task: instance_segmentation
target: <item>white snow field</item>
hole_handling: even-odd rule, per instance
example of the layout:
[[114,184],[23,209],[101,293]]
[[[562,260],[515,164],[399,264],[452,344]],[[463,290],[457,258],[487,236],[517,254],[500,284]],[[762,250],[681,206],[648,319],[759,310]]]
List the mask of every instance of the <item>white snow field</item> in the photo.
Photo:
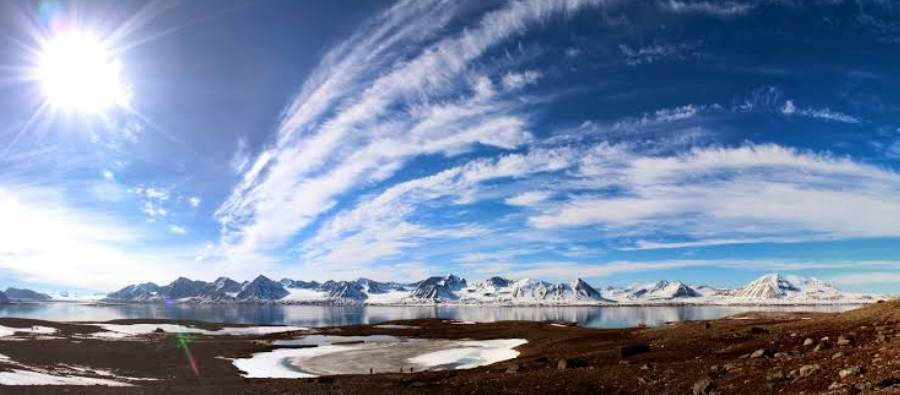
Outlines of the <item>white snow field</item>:
[[300,378],[346,374],[382,373],[386,372],[459,369],[469,369],[515,358],[520,353],[514,349],[528,342],[523,339],[460,340],[407,338],[378,335],[374,336],[317,336],[311,339],[300,338],[293,341],[283,341],[274,344],[307,345],[312,347],[276,349],[272,351],[257,353],[247,358],[239,358],[231,361],[248,378]]

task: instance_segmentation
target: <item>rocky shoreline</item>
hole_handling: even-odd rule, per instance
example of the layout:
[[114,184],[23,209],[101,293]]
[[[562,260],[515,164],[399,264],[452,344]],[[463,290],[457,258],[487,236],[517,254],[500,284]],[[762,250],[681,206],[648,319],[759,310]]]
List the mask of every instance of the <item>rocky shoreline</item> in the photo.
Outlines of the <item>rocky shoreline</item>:
[[[0,319],[0,325],[22,331],[0,338],[0,378],[23,369],[60,375],[73,374],[94,379],[122,380],[130,386],[86,385],[0,386],[0,393],[140,393],[144,394],[175,393],[207,394],[296,393],[592,393],[650,394],[867,393],[900,391],[900,301],[890,301],[839,314],[807,313],[752,313],[711,321],[681,322],[654,328],[591,329],[560,322],[503,322],[476,324],[430,319],[304,330],[297,328],[275,334],[244,326],[165,320],[121,320],[104,323],[64,323],[6,318]],[[426,339],[473,340],[520,338],[528,341],[517,348],[518,357],[473,369],[331,376],[302,379],[246,379],[231,361],[278,348],[273,342],[311,333],[334,336],[385,335]],[[125,337],[97,336],[105,330],[137,325],[168,325],[166,330],[139,332]],[[195,333],[174,333],[187,326]]]

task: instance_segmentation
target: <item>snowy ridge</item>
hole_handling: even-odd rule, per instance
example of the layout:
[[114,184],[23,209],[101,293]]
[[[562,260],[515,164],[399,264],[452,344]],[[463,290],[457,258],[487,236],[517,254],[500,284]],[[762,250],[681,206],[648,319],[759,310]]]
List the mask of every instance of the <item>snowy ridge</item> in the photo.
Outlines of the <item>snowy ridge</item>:
[[600,291],[581,279],[568,283],[553,283],[535,279],[513,280],[495,276],[484,280],[471,282],[454,275],[432,277],[413,283],[380,282],[363,278],[353,281],[327,281],[323,283],[285,279],[276,282],[263,276],[241,283],[222,277],[211,283],[180,278],[165,286],[148,283],[131,285],[108,295],[104,301],[149,303],[164,302],[189,303],[247,303],[417,305],[450,304],[477,305],[637,305],[660,304],[854,304],[876,302],[881,296],[875,295],[843,293],[833,286],[819,279],[773,273],[761,277],[738,289],[722,289],[706,286],[692,286],[679,281],[661,281],[624,287],[606,287]]

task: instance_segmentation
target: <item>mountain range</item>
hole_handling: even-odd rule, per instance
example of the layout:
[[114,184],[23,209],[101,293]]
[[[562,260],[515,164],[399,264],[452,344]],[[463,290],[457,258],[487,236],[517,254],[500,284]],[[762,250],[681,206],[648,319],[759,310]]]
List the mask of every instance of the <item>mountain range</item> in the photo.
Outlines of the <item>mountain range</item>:
[[285,279],[277,281],[261,275],[250,281],[238,282],[223,276],[211,282],[179,278],[168,285],[160,286],[151,282],[131,285],[107,295],[102,301],[120,303],[275,303],[298,304],[374,304],[429,305],[433,304],[546,305],[737,304],[819,304],[868,303],[878,301],[879,295],[845,293],[819,279],[773,273],[761,277],[740,288],[732,289],[716,288],[703,285],[693,286],[677,281],[664,281],[620,287],[607,287],[599,290],[580,279],[567,283],[554,283],[532,279],[512,280],[497,276],[473,283],[455,275],[430,277],[414,283],[381,282],[363,278],[353,281],[330,281],[322,282]]

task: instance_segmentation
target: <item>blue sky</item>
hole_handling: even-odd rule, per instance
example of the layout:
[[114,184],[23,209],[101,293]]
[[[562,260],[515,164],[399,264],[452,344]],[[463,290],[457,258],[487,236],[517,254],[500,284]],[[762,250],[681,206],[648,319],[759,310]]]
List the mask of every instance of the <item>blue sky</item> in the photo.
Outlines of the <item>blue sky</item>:
[[[210,280],[222,274],[245,280],[257,274],[315,280],[366,277],[404,282],[451,272],[475,279],[497,274],[563,280],[582,277],[599,286],[663,279],[734,287],[770,270],[820,277],[852,291],[900,292],[900,91],[900,6],[886,1],[573,1],[413,1],[395,2],[33,2],[0,4],[0,90],[0,281],[47,289],[111,290],[136,281],[168,282],[178,276]],[[66,107],[33,70],[44,66],[49,41],[75,30],[102,39],[108,61],[115,62],[122,99],[99,110]],[[75,77],[77,107],[103,89],[79,85]]]

